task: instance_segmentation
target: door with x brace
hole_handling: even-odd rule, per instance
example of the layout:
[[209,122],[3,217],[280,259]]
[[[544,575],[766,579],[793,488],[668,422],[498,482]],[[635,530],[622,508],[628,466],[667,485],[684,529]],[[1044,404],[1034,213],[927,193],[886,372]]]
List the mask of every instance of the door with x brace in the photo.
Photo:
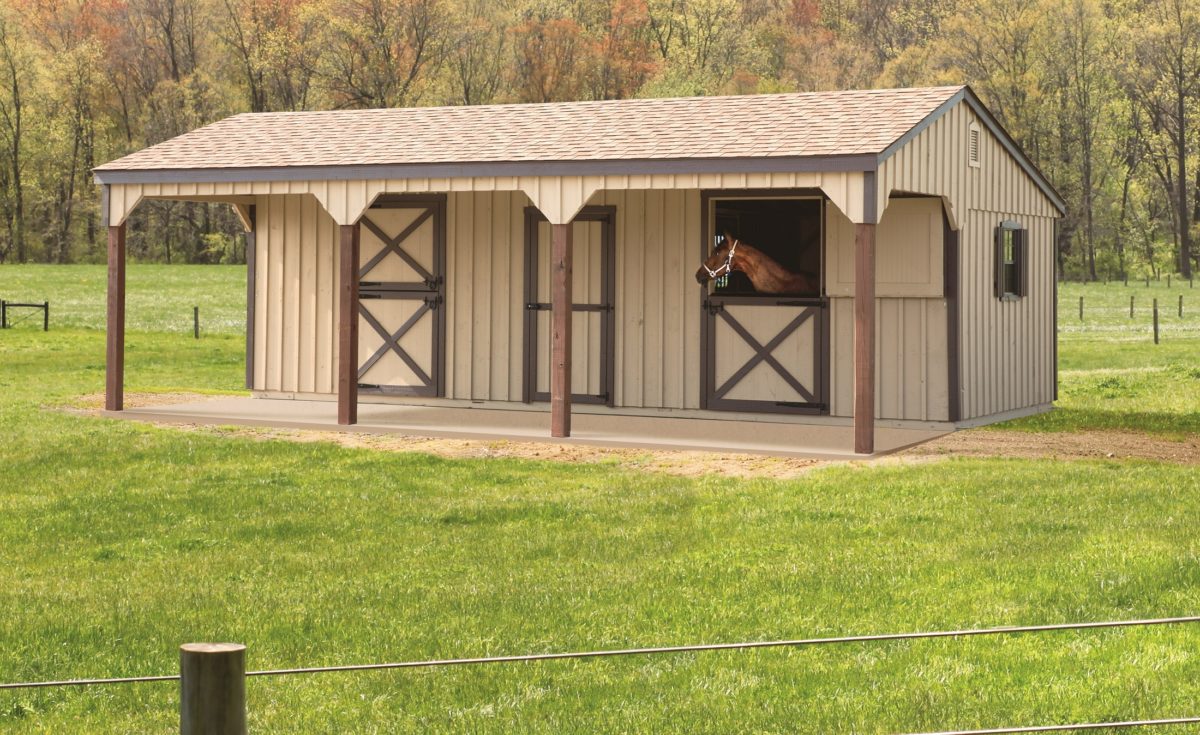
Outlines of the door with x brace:
[[365,392],[415,396],[444,396],[445,268],[445,198],[437,196],[394,196],[378,199],[361,219],[359,283],[359,389]]
[[828,300],[823,298],[777,298],[750,296],[721,296],[710,294],[704,299],[705,361],[702,409],[823,414],[828,412]]

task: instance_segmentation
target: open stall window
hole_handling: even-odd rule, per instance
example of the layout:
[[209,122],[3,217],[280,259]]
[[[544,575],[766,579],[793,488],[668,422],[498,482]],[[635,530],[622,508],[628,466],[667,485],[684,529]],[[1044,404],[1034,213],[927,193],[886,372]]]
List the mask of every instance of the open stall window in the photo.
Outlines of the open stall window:
[[713,281],[713,294],[724,296],[780,296],[817,297],[821,296],[823,201],[820,197],[747,199],[735,198],[712,200],[712,249],[714,253],[724,246],[727,233],[737,240],[744,253],[755,252],[754,263],[760,266],[754,280],[742,269],[734,270]]

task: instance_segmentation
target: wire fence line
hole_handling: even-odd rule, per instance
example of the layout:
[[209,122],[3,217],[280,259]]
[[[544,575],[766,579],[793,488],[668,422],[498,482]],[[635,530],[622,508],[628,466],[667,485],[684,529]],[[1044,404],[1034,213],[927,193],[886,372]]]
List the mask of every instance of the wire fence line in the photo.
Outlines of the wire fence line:
[[[1174,625],[1200,622],[1200,616],[1111,621],[1053,624],[843,636],[831,637],[617,649],[426,660],[380,663],[304,667],[245,671],[245,677],[283,676],[288,675],[474,665],[665,654],[828,645],[1007,635],[1074,630],[1087,630]],[[0,683],[0,690],[54,687],[83,686],[171,681],[180,681],[180,675],[126,677],[30,682]]]
[[[245,667],[245,646],[238,644],[187,644],[181,647],[180,675],[170,675],[12,683],[0,684],[0,690],[177,681],[181,686],[180,713],[181,732],[215,732],[244,733],[246,729],[245,681],[250,677],[490,664],[699,652],[810,646],[1023,634],[1075,630],[1090,630],[1175,625],[1200,622],[1199,615],[1132,620],[1053,624],[779,640],[653,647],[481,657],[247,671]],[[1019,726],[985,729],[944,731],[914,735],[992,735],[1122,729],[1200,724],[1200,715],[1170,718],[1053,725]]]
[[1011,727],[971,730],[959,730],[912,734],[915,735],[1007,735],[1024,733],[1067,732],[1108,729],[1127,729],[1141,727],[1169,726],[1200,723],[1200,716],[1159,719],[1092,723],[1080,723],[1060,725]]

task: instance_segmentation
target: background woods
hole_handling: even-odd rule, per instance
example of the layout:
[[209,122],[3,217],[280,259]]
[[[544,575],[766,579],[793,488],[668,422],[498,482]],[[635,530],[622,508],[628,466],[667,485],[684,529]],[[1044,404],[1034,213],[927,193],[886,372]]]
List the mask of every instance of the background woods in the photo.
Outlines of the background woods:
[[[0,261],[92,262],[103,258],[97,198],[88,170],[98,163],[237,112],[741,93],[955,83],[971,83],[1062,192],[1071,207],[1057,241],[1060,268],[1070,278],[1102,279],[1192,272],[1196,266],[1200,201],[1200,0],[434,0],[0,0]],[[130,222],[129,247],[136,258],[165,262],[236,262],[242,258],[238,224],[226,207],[154,201],[140,208]]]

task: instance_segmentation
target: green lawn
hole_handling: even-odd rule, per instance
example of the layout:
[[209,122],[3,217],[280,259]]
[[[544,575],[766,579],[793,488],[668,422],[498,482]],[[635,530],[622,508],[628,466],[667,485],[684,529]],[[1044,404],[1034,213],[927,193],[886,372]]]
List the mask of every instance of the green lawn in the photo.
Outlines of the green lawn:
[[[681,479],[616,466],[488,459],[465,460],[246,438],[221,430],[183,431],[80,416],[47,408],[102,389],[104,336],[98,330],[53,326],[48,334],[24,327],[0,335],[0,681],[175,672],[179,642],[218,639],[245,642],[252,668],[1194,614],[1200,605],[1200,470],[1153,463],[969,460],[822,469],[796,480]],[[713,732],[886,733],[1200,713],[1200,625],[1169,628],[552,663],[253,679],[248,686],[255,732]],[[177,727],[177,686],[170,684],[0,692],[0,733],[170,733]],[[237,330],[196,341],[184,332],[134,331],[129,335],[128,389],[240,389],[243,343]],[[1082,375],[1104,357],[1081,348],[1070,359]],[[1189,353],[1170,347],[1149,361],[1166,370]],[[1132,353],[1122,353],[1117,371],[1145,370]],[[229,268],[228,293],[243,285]]]
[[[193,334],[193,307],[199,306],[202,331],[206,333],[235,334],[244,332],[246,313],[246,266],[130,264],[127,268],[127,330]],[[104,328],[107,276],[105,267],[94,265],[38,265],[0,265],[0,299],[21,302],[50,302],[51,328],[68,327],[99,329]],[[15,315],[19,318],[31,312],[22,310]]]
[[[1059,321],[1060,392],[1055,412],[999,425],[994,428],[1033,431],[1122,430],[1150,432],[1170,437],[1200,434],[1200,291],[1176,280],[1169,289],[1165,282],[1151,281],[1149,289],[1143,283],[1060,284]],[[1156,297],[1160,306],[1160,345],[1153,344],[1152,301]],[[1084,298],[1084,321],[1079,321],[1079,297]],[[1184,316],[1178,317],[1178,297],[1184,298]],[[1134,297],[1134,319],[1129,319],[1129,298]]]

